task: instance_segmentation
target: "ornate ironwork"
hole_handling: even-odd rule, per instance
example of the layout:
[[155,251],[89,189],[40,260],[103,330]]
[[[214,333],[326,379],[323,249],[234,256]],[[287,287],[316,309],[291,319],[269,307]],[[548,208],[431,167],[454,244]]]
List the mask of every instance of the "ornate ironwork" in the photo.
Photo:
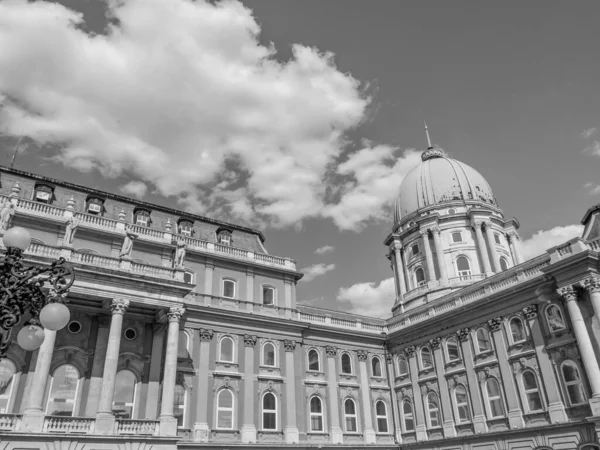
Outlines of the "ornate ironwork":
[[73,268],[62,257],[47,266],[38,266],[28,265],[23,262],[22,250],[15,248],[8,248],[5,254],[0,256],[0,358],[4,355],[10,343],[10,336],[12,328],[19,323],[24,315],[29,311],[30,317],[29,323],[39,325],[39,314],[42,308],[50,303],[66,303],[66,293],[73,283],[75,278]]

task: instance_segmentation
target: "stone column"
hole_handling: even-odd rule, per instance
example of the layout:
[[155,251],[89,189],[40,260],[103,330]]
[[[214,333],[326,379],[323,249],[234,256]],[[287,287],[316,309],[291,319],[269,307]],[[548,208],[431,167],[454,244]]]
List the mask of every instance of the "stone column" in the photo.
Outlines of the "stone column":
[[468,328],[464,328],[458,331],[458,338],[461,344],[461,348],[467,377],[469,395],[473,409],[473,420],[474,430],[476,434],[487,433],[487,424],[482,398],[476,373],[474,369],[474,361],[471,343],[469,339],[472,331]]
[[491,331],[493,337],[503,386],[507,402],[509,425],[511,429],[520,429],[524,427],[524,423],[522,413],[520,406],[513,375],[508,358],[508,354],[504,337],[502,330],[503,319],[499,317],[487,321],[487,325]]
[[432,281],[436,279],[435,268],[434,269],[433,258],[431,248],[429,240],[429,230],[421,230],[420,233],[422,237],[423,245],[425,250],[425,254],[427,269],[427,277],[428,281]]
[[366,445],[376,444],[376,433],[373,427],[373,416],[372,418],[373,405],[370,398],[369,377],[367,367],[368,353],[364,350],[358,350],[357,353],[359,362],[360,384],[361,398],[364,414],[364,424],[363,431],[364,441]]
[[88,399],[86,404],[85,417],[93,417],[97,414],[99,404],[102,384],[103,367],[106,355],[109,329],[109,316],[99,316],[96,342],[93,359],[88,394]]
[[442,412],[442,415],[444,419],[443,423],[444,437],[447,438],[455,437],[456,435],[455,422],[454,424],[452,405],[449,393],[449,389],[447,380],[445,376],[444,365],[443,351],[440,338],[429,339],[430,346],[433,350],[435,362],[435,367],[439,388]]
[[406,284],[407,291],[410,291],[412,287],[411,286],[410,279],[411,281],[410,275],[408,271],[408,267],[406,259],[406,253],[404,249],[401,249],[401,259],[403,268],[404,276],[404,277]]
[[170,308],[167,314],[168,319],[167,342],[165,354],[165,358],[162,393],[160,421],[160,436],[177,436],[177,420],[174,416],[173,412],[175,389],[177,373],[177,360],[180,325],[180,321],[185,311],[185,307],[175,306]]
[[484,273],[487,274],[493,273],[492,272],[489,259],[487,250],[483,236],[482,231],[483,222],[479,221],[473,221],[472,226],[475,231],[476,237],[476,241],[479,252]]
[[146,409],[146,418],[155,420],[158,416],[158,408],[160,393],[160,371],[163,359],[163,351],[165,324],[163,323],[154,323],[152,328],[153,330],[151,355],[148,386]]
[[405,279],[401,254],[401,247],[399,243],[393,243],[394,266],[395,272],[398,280],[399,290],[399,299],[401,303],[404,295],[407,291],[406,281]]
[[257,341],[257,337],[252,335],[244,335],[244,345],[245,349],[244,360],[244,397],[243,424],[241,428],[241,435],[242,443],[257,443],[257,432],[255,422],[256,418],[255,411],[255,390],[254,388],[256,376],[254,372],[254,348]]
[[296,396],[294,358],[294,353],[296,346],[296,342],[292,340],[284,340],[285,358],[285,370],[286,382],[285,391],[286,399],[285,403],[286,407],[286,415],[285,440],[286,444],[299,444],[299,431],[297,426],[296,409]]
[[596,417],[600,416],[600,369],[581,311],[577,302],[577,293],[572,285],[559,288],[558,293],[561,295],[567,306],[572,323],[575,336],[581,355],[581,359],[583,363],[592,392],[592,396],[589,400],[592,412],[592,416]]
[[398,398],[397,393],[395,387],[395,367],[393,361],[393,355],[388,353],[386,356],[387,371],[388,383],[390,390],[391,407],[393,419],[392,423],[394,428],[394,433],[397,445],[402,443],[402,435],[400,421],[400,415],[398,407]]
[[586,290],[589,295],[592,305],[596,322],[600,327],[600,278],[593,276],[585,279],[580,285]]
[[331,419],[330,423],[331,443],[334,444],[343,444],[343,433],[340,424],[339,399],[336,366],[337,349],[332,346],[326,346],[327,364],[327,371],[329,406],[330,415]]
[[446,265],[444,259],[444,252],[440,236],[440,230],[437,226],[431,229],[433,235],[434,245],[436,253],[437,261],[440,273],[440,279],[446,282],[448,278]]
[[32,381],[26,394],[26,407],[23,414],[21,429],[22,432],[37,433],[42,433],[45,414],[43,405],[49,372],[51,364],[57,331],[47,330],[44,330],[44,340],[38,351],[35,369],[33,376]]
[[197,378],[198,388],[196,410],[196,421],[194,425],[194,442],[208,442],[210,429],[208,423],[208,406],[209,384],[209,374],[210,348],[210,344],[213,337],[213,330],[207,329],[199,329],[200,343],[198,362],[199,360]]
[[501,270],[500,264],[495,242],[494,235],[493,230],[492,232],[491,222],[487,221],[485,223],[485,232],[489,249],[491,254],[492,263],[493,271],[498,274]]
[[108,339],[108,342],[104,367],[99,407],[96,416],[96,434],[104,434],[106,435],[114,433],[115,418],[112,411],[112,407],[120,347],[123,319],[124,314],[129,305],[129,300],[123,299],[113,299],[110,305],[112,315]]
[[205,282],[204,291],[205,295],[213,295],[213,282],[214,262],[212,261],[206,261],[205,268]]
[[413,413],[415,424],[416,437],[417,441],[424,441],[428,440],[425,417],[424,413],[423,400],[421,393],[421,389],[418,382],[419,376],[419,371],[415,351],[415,346],[410,346],[405,349],[405,354],[407,355],[409,363],[411,377],[413,397]]
[[516,264],[520,264],[524,261],[521,250],[519,235],[514,231],[510,233],[511,250],[512,249],[516,263]]
[[551,423],[563,423],[569,420],[566,414],[565,409],[555,377],[551,361],[545,348],[545,344],[538,317],[538,304],[533,304],[523,309],[523,312],[528,322],[539,366],[539,372],[548,397],[548,411]]

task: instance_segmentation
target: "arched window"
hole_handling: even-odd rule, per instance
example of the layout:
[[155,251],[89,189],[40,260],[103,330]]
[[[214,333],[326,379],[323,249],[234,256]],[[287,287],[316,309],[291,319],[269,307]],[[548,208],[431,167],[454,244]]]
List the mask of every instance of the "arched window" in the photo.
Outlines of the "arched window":
[[524,392],[526,397],[528,406],[529,412],[538,411],[543,409],[543,406],[536,378],[534,372],[527,370],[522,373],[522,380]]
[[484,328],[479,328],[476,333],[478,351],[481,353],[491,350],[491,344],[488,330]]
[[447,351],[448,361],[452,362],[453,361],[459,360],[460,358],[459,348],[457,339],[453,337],[451,337],[447,339],[446,343],[446,347]]
[[579,368],[573,361],[567,360],[562,363],[561,370],[563,381],[568,394],[570,406],[574,406],[586,403],[586,397],[583,386],[583,382],[581,377]]
[[234,362],[234,345],[233,340],[229,337],[223,337],[220,342],[220,351],[219,353],[220,357],[220,361],[225,362]]
[[262,401],[263,423],[263,429],[268,430],[277,430],[277,404],[275,394],[268,392],[264,394]]
[[581,450],[600,450],[600,446],[599,446],[595,444],[585,444],[578,449]]
[[308,353],[308,369],[311,371],[320,371],[320,363],[319,352],[315,349],[310,349]]
[[275,367],[276,363],[275,362],[275,347],[272,343],[268,342],[263,347],[263,365],[273,367]]
[[504,409],[502,400],[501,395],[500,386],[498,382],[495,378],[489,378],[485,383],[488,406],[490,418],[503,417],[504,415]]
[[439,427],[441,422],[440,417],[439,403],[438,396],[434,392],[430,392],[427,396],[426,399],[429,427],[433,428],[434,427]]
[[47,415],[62,416],[73,416],[76,400],[78,395],[79,381],[80,376],[78,369],[74,366],[69,364],[65,364],[58,367],[53,373],[50,385],[50,393],[48,397],[46,412]]
[[545,311],[546,318],[549,329],[551,332],[555,332],[566,329],[566,325],[562,311],[559,306],[551,304],[547,307]]
[[227,279],[223,279],[222,282],[222,296],[226,298],[235,298],[236,294],[236,284],[235,280]]
[[372,360],[372,373],[373,377],[382,377],[381,360],[377,357],[373,357]]
[[408,375],[409,371],[408,363],[406,359],[403,357],[399,357],[398,360],[398,372],[400,376],[404,376]]
[[387,410],[386,406],[384,402],[380,400],[376,404],[376,415],[378,431],[380,433],[388,433],[388,425]]
[[346,432],[358,432],[357,426],[357,422],[356,407],[355,402],[351,399],[346,399],[344,403],[344,414],[345,420]]
[[324,431],[323,416],[323,408],[321,399],[317,396],[313,396],[310,400],[310,409],[309,407],[310,415],[310,432],[320,432]]
[[510,320],[509,325],[510,325],[511,335],[513,343],[517,343],[520,342],[525,341],[526,337],[525,334],[525,330],[521,319],[515,317]]
[[420,266],[414,271],[415,275],[416,285],[418,286],[422,286],[426,284],[425,275],[423,270]]
[[459,384],[454,390],[454,394],[456,407],[456,415],[458,419],[458,423],[470,422],[470,411],[466,389],[463,385]]
[[433,368],[433,363],[431,351],[428,347],[423,347],[420,352],[421,358],[421,364],[423,369]]
[[262,293],[263,305],[271,306],[275,304],[275,290],[273,287],[267,286],[263,286]]
[[456,260],[456,264],[458,275],[459,277],[467,279],[470,279],[471,271],[469,260],[464,256],[459,256]]
[[404,426],[404,431],[409,432],[414,430],[414,419],[413,410],[411,402],[407,399],[405,399],[402,404],[402,414]]
[[14,379],[17,369],[15,364],[9,359],[4,358],[0,360],[0,414],[9,413],[10,403],[14,386]]
[[500,266],[502,271],[506,271],[509,268],[507,259],[504,257],[500,257]]
[[233,429],[234,396],[232,392],[228,389],[223,389],[218,393],[217,402],[217,429]]
[[116,376],[112,408],[115,416],[125,419],[134,419],[134,413],[137,378],[135,374],[129,370],[125,369],[118,372]]
[[350,355],[347,353],[343,353],[341,356],[342,373],[345,374],[352,374],[352,365]]
[[179,333],[178,352],[178,358],[186,359],[189,358],[189,338],[188,334],[184,331],[180,331]]
[[174,402],[173,411],[174,415],[177,420],[177,426],[180,428],[184,427],[185,421],[186,405],[186,401],[187,393],[185,388],[182,383],[178,383],[175,385]]

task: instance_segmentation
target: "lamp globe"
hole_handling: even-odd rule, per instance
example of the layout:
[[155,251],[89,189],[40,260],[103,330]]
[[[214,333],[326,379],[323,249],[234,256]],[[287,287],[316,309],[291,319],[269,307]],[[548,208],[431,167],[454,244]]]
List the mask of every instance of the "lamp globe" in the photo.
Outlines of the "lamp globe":
[[38,349],[42,344],[44,340],[44,330],[40,327],[36,325],[25,325],[20,331],[17,337],[17,342],[24,350],[28,351],[32,351]]
[[68,308],[63,303],[50,303],[43,307],[39,315],[39,319],[44,328],[50,330],[59,330],[65,327],[68,323],[70,319],[70,313]]
[[23,251],[27,249],[31,242],[31,237],[29,233],[25,228],[19,227],[15,227],[8,229],[4,234],[3,238],[4,246],[8,248],[15,248],[19,249]]

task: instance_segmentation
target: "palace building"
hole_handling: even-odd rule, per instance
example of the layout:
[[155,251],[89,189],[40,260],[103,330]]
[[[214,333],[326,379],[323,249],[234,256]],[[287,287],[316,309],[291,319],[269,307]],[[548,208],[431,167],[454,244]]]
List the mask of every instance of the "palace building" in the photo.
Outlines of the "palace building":
[[63,257],[75,267],[76,281],[68,295],[71,321],[62,331],[48,331],[40,349],[29,353],[17,346],[15,328],[6,357],[0,360],[0,450],[50,450],[303,449],[307,448],[485,450],[599,450],[600,420],[600,205],[589,209],[583,217],[583,235],[532,259],[523,259],[517,221],[506,218],[484,176],[431,144],[422,154],[422,162],[407,175],[400,186],[390,235],[382,238],[395,280],[396,298],[387,320],[304,306],[296,301],[296,285],[302,276],[293,260],[268,254],[261,231],[0,166],[0,203],[15,210],[9,225],[28,228],[33,238],[25,258],[38,265]]

